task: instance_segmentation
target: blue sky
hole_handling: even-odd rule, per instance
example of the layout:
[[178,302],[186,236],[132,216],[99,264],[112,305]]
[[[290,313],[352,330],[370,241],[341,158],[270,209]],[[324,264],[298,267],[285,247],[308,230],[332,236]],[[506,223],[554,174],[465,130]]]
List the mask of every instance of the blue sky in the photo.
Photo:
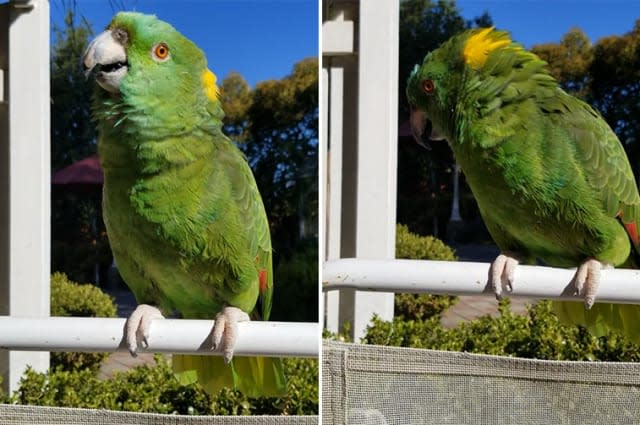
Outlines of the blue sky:
[[565,33],[573,27],[580,27],[594,43],[600,38],[610,35],[620,35],[630,31],[633,27],[635,20],[640,19],[640,0],[494,0],[490,1],[476,0],[459,0],[457,4],[461,11],[464,18],[469,19],[480,15],[487,10],[498,28],[510,31],[513,39],[521,43],[528,48],[535,44],[550,42],[558,42]]
[[[77,12],[88,18],[97,34],[105,27],[116,10],[123,6],[127,9],[154,14],[170,23],[200,46],[206,53],[210,68],[221,80],[231,71],[239,71],[253,87],[259,81],[283,77],[290,73],[294,63],[304,58],[318,55],[318,0],[76,0]],[[577,26],[584,30],[593,42],[604,36],[622,34],[631,30],[636,19],[640,18],[640,0],[459,0],[457,4],[464,18],[470,19],[488,10],[497,27],[510,31],[514,39],[527,47],[544,42],[557,42],[570,29]],[[62,24],[64,4],[73,4],[75,0],[51,0],[51,14],[53,23]]]
[[[77,14],[88,18],[96,35],[105,28],[114,14],[114,8],[119,11],[122,5],[127,9],[153,14],[170,23],[205,51],[210,69],[222,80],[230,71],[238,71],[252,87],[258,82],[270,79],[279,79],[291,73],[295,63],[304,58],[318,55],[318,0],[110,0],[75,0]],[[64,4],[73,4],[73,0],[50,0],[50,5],[52,24],[63,25]]]

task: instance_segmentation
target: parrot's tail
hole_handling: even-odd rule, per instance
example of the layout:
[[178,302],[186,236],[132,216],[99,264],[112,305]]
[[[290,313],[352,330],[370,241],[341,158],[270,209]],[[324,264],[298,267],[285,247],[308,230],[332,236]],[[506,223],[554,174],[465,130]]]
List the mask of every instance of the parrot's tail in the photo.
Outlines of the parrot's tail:
[[613,331],[623,335],[636,344],[640,344],[640,333],[638,330],[638,323],[640,323],[640,305],[624,304],[596,303],[588,311],[582,302],[553,302],[553,309],[555,313],[561,321],[567,324],[576,324],[584,326],[594,335],[597,337],[608,335],[609,331]]
[[222,388],[233,388],[250,397],[268,396],[275,397],[286,394],[286,381],[283,368],[282,360],[278,358],[254,357],[234,357],[230,364],[226,364],[221,356],[208,356],[174,355],[172,358],[173,368],[181,384],[188,384],[198,381],[208,393],[212,395],[217,393]]

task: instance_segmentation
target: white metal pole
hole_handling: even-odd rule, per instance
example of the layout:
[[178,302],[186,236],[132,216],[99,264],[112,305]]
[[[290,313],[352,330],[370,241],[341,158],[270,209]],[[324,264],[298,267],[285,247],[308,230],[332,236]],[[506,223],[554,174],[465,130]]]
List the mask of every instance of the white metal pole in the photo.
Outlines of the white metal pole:
[[[24,318],[1,316],[0,321],[0,348],[4,349],[28,351],[63,351],[102,352],[127,351],[123,338],[123,332],[126,319],[120,318],[84,318],[74,317]],[[318,357],[319,323],[277,322],[250,321],[238,323],[238,336],[234,352],[234,356],[299,357]],[[152,321],[150,331],[148,348],[139,348],[140,352],[169,353],[211,355],[221,355],[220,351],[211,351],[211,335],[213,320],[162,319]]]
[[[326,262],[323,267],[323,290],[328,291],[347,288],[377,292],[418,293],[461,295],[484,295],[493,296],[491,289],[487,284],[489,263],[410,260],[375,260],[343,259]],[[581,301],[579,296],[573,295],[574,289],[571,281],[576,269],[565,269],[537,266],[518,265],[516,269],[513,292],[504,294],[508,296]],[[601,280],[595,302],[627,303],[640,304],[640,270],[620,269],[607,269],[601,271]]]
[[[8,205],[0,205],[8,210],[8,221],[2,222],[2,238],[7,238],[0,249],[5,259],[0,262],[7,267],[1,272],[8,274],[8,279],[0,281],[1,314],[39,316],[49,316],[50,246],[50,149],[49,0],[32,0],[9,3],[8,48],[8,143],[8,181],[5,186]],[[27,365],[39,371],[49,367],[49,353],[0,352],[0,372],[5,378],[3,385],[9,392],[17,389],[19,381]]]

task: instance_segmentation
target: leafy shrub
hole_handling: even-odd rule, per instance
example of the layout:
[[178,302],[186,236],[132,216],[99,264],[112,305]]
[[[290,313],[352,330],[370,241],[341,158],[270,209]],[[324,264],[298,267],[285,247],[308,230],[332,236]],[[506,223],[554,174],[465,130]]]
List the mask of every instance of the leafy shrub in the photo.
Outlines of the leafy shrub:
[[[53,273],[51,277],[51,316],[91,317],[115,317],[117,310],[112,298],[93,285],[89,284],[78,284],[69,280],[64,273]],[[61,368],[67,371],[76,369],[87,368],[92,371],[97,371],[107,354],[103,353],[57,352],[51,354],[51,366]]]
[[124,372],[117,372],[110,380],[100,380],[88,369],[66,371],[61,369],[51,370],[46,373],[39,373],[29,369],[22,378],[19,389],[12,397],[11,402],[22,404],[150,412],[170,414],[204,415],[219,414],[241,415],[274,414],[318,414],[318,361],[309,359],[284,359],[285,372],[289,378],[289,387],[288,396],[281,398],[249,398],[237,391],[222,389],[213,399],[197,384],[181,385],[177,380],[167,359],[161,356],[156,356],[156,365],[142,365]]
[[452,261],[457,260],[454,250],[437,238],[430,236],[421,236],[410,232],[407,226],[399,223],[396,228],[396,258],[433,260]]
[[621,336],[611,334],[605,337],[597,338],[588,333],[583,327],[563,325],[553,313],[550,301],[541,301],[527,308],[529,313],[525,316],[514,314],[509,308],[509,300],[502,300],[499,306],[500,317],[486,316],[464,323],[453,329],[446,329],[441,326],[439,317],[435,316],[424,320],[407,320],[397,317],[391,322],[386,322],[375,317],[363,342],[373,344],[492,354],[497,355],[554,360],[640,361],[640,348]]
[[[398,224],[396,228],[396,258],[411,259],[453,261],[457,260],[454,251],[440,240],[431,236],[421,236],[410,232],[406,225]],[[425,294],[396,294],[394,299],[395,307],[395,314],[398,318],[419,320],[423,320],[433,316],[439,315],[457,301],[457,297]]]

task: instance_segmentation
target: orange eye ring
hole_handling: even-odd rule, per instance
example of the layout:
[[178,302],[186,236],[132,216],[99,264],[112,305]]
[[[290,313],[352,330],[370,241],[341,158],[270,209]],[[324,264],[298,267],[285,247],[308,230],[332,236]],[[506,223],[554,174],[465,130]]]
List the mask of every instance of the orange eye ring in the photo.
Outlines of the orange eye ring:
[[435,85],[432,79],[427,79],[422,82],[422,87],[423,91],[427,94],[431,94],[433,93],[435,89]]
[[154,58],[159,61],[164,61],[168,59],[170,51],[168,46],[166,43],[162,42],[154,46],[153,50],[152,50]]

